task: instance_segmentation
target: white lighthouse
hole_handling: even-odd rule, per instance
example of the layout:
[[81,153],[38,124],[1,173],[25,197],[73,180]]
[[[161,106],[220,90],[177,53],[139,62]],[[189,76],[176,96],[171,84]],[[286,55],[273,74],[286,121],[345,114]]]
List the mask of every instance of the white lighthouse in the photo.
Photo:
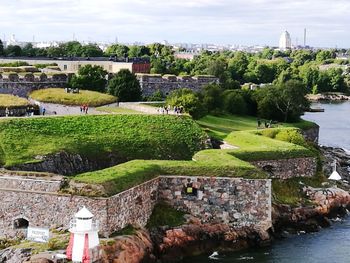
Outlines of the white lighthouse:
[[84,206],[79,212],[74,215],[74,219],[71,221],[69,230],[71,234],[68,247],[66,252],[67,258],[75,262],[89,263],[94,262],[99,259],[98,256],[99,239],[98,236],[98,225],[97,221],[93,222],[94,215]]

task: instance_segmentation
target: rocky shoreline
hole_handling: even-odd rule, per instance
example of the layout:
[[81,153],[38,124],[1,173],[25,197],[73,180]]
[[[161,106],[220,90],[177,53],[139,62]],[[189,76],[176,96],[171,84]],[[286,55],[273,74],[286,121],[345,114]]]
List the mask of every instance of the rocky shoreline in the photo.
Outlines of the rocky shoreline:
[[344,94],[332,93],[325,93],[323,94],[311,94],[307,95],[308,100],[309,100],[312,102],[322,102],[320,101],[328,102],[335,101],[333,102],[342,101],[346,101],[350,100],[350,96]]

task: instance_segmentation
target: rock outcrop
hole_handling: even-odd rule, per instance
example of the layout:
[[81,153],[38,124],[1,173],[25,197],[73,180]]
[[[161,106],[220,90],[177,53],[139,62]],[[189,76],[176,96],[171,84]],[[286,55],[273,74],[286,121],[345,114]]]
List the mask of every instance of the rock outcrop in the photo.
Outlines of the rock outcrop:
[[331,223],[329,218],[341,217],[345,215],[350,208],[350,193],[339,188],[320,188],[304,187],[303,190],[305,194],[313,204],[313,205],[302,207],[292,207],[288,205],[273,205],[273,214],[272,214],[274,229],[277,236],[285,231],[293,233],[297,231],[314,232],[318,231],[321,227],[328,227]]
[[215,250],[224,251],[234,251],[253,246],[258,246],[265,245],[270,243],[270,236],[268,231],[249,227],[234,228],[226,224],[203,224],[197,219],[191,216],[187,224],[176,228],[164,227],[160,227],[151,231],[151,236],[155,247],[154,249],[154,253],[161,262],[171,262],[178,261],[185,257],[206,253],[209,253]]
[[340,148],[336,148],[324,146],[320,147],[323,157],[324,155],[323,167],[324,173],[329,176],[332,172],[334,168],[334,162],[336,162],[337,167],[337,171],[344,180],[350,181],[350,154],[349,154],[344,150]]
[[101,250],[102,254],[101,263],[107,263],[111,262],[116,263],[137,263],[145,261],[150,261],[152,257],[151,253],[153,249],[153,245],[149,233],[145,230],[137,230],[134,235],[126,236],[121,236],[114,239],[107,243],[111,243],[101,246]]
[[8,167],[8,169],[13,170],[31,171],[42,172],[47,172],[59,174],[64,175],[72,175],[90,171],[98,170],[113,166],[127,161],[127,159],[121,157],[116,154],[111,153],[106,156],[101,155],[100,158],[90,158],[75,154],[63,151],[58,153],[50,155],[44,156],[36,156],[37,162],[28,163],[14,166],[12,167]]
[[32,250],[33,249],[27,248],[21,248],[17,249],[11,248],[6,248],[8,249],[1,250],[0,253],[0,263],[16,263],[23,262],[30,258]]

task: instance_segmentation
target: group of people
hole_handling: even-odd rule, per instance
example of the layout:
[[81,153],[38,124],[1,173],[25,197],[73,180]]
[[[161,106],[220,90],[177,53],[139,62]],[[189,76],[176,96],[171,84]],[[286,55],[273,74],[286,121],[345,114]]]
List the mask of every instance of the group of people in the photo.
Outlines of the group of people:
[[80,106],[80,112],[86,114],[88,113],[89,108],[87,104],[84,104]]
[[268,121],[265,120],[264,122],[264,126],[262,126],[262,121],[259,119],[257,119],[257,126],[258,130],[260,128],[268,128],[272,127],[272,120]]
[[[160,113],[163,114],[167,114],[171,113],[171,106],[169,105],[167,106],[160,107],[156,110]],[[184,112],[184,110],[183,106],[175,106],[174,105],[173,114],[180,115]]]

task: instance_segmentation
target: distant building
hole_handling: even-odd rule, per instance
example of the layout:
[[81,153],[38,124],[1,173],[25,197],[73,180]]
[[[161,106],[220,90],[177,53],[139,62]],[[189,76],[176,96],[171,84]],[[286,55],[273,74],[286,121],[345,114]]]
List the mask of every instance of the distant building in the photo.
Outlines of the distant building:
[[291,39],[290,35],[288,31],[285,31],[281,34],[279,42],[279,46],[280,50],[282,50],[291,49],[292,43],[291,44]]
[[116,73],[123,69],[129,69],[133,73],[150,73],[150,63],[148,60],[136,59],[130,59],[126,61],[118,61],[104,57],[84,58],[69,58],[63,57],[51,59],[49,58],[40,58],[18,57],[14,58],[0,57],[0,63],[11,63],[20,61],[22,62],[26,62],[30,65],[43,64],[50,64],[55,63],[59,67],[61,72],[68,73],[76,73],[80,67],[87,65],[97,65],[103,67],[107,72],[112,73]]

